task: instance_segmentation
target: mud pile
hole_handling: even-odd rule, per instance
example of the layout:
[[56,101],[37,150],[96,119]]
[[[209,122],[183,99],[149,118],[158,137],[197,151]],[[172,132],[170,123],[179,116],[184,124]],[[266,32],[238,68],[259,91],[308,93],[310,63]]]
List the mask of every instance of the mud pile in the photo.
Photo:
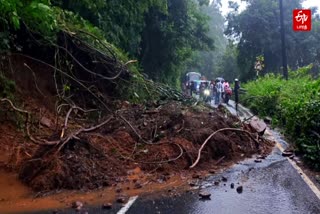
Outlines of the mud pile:
[[[132,169],[138,167],[150,175],[154,174],[168,176],[179,171],[190,172],[189,166],[193,164],[197,157],[200,146],[214,131],[224,128],[246,128],[237,118],[231,115],[222,107],[215,110],[200,106],[185,106],[178,102],[171,101],[166,103],[154,103],[147,106],[130,104],[126,102],[121,103],[121,106],[109,122],[103,126],[91,132],[82,133],[68,142],[59,150],[59,146],[40,145],[34,149],[30,156],[20,162],[19,175],[22,181],[37,191],[46,191],[60,189],[79,189],[83,190],[94,189],[112,185],[125,180]],[[216,161],[222,158],[226,161],[237,161],[256,153],[263,154],[269,152],[272,145],[262,140],[255,140],[256,134],[249,135],[244,132],[225,131],[218,133],[212,137],[201,154],[200,162],[193,170],[208,168],[212,167]]]

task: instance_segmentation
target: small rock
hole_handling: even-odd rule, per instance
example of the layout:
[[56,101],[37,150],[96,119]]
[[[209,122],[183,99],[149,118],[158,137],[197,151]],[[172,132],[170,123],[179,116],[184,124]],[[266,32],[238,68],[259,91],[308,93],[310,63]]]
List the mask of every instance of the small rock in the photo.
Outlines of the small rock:
[[296,156],[292,155],[288,157],[291,159],[295,159],[293,158]]
[[254,162],[259,163],[263,162],[262,161],[261,159],[255,159]]
[[120,196],[118,196],[116,200],[118,203],[124,203],[126,201],[126,197],[122,195]]
[[197,186],[197,181],[193,180],[189,182],[189,185],[192,186]]
[[282,156],[287,157],[289,157],[293,155],[293,152],[291,151],[283,151],[282,154]]
[[232,188],[230,189],[234,189],[234,183],[231,183],[230,187]]
[[192,178],[196,179],[201,177],[200,174],[194,174],[193,173]]
[[243,186],[238,186],[236,189],[236,190],[239,194],[243,192]]
[[105,209],[111,209],[112,208],[112,204],[110,203],[106,203],[102,205],[102,208]]
[[83,203],[79,201],[76,201],[72,203],[72,208],[76,208],[74,209],[80,208],[80,210],[83,206]]
[[264,122],[270,124],[272,122],[272,118],[270,117],[265,117],[264,120]]
[[116,188],[116,192],[119,193],[123,191],[121,187],[117,187],[119,188]]
[[222,176],[222,180],[223,182],[227,182],[228,179],[226,177]]
[[52,124],[50,120],[51,119],[45,118],[47,117],[42,117],[40,120],[40,124],[47,127],[48,128],[49,128],[53,125]]
[[219,185],[219,181],[214,181],[214,185],[218,186]]
[[202,199],[209,199],[211,195],[211,194],[205,191],[201,191],[200,190],[199,195]]
[[265,159],[267,157],[263,155],[259,155],[258,157],[257,155],[257,159]]
[[209,172],[211,174],[215,174],[215,170],[214,169],[210,169]]
[[81,211],[82,207],[79,207],[75,208],[76,211],[79,212]]
[[139,189],[142,188],[142,184],[140,182],[136,182],[134,186],[135,189]]

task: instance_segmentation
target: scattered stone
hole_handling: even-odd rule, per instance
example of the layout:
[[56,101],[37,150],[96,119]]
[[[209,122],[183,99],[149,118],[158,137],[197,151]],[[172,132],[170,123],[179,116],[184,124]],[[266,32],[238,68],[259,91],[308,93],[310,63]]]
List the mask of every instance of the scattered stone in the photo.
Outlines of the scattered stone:
[[124,203],[126,201],[126,197],[122,195],[121,195],[117,197],[116,201],[119,203]]
[[76,201],[72,203],[72,208],[76,208],[74,209],[80,208],[80,210],[83,206],[83,203],[79,201]]
[[52,123],[51,123],[50,119],[46,118],[47,117],[42,117],[40,120],[40,124],[47,127],[48,128],[52,127]]
[[134,186],[135,189],[139,189],[142,188],[142,184],[140,182],[136,182]]
[[201,177],[201,175],[199,174],[193,174],[192,177],[193,179],[197,179]]
[[225,186],[226,186],[225,182],[224,185]]
[[199,195],[202,199],[209,199],[211,195],[209,192],[203,191],[201,191],[200,190]]
[[287,157],[289,157],[293,155],[293,152],[291,151],[283,151],[282,154],[282,156]]
[[78,212],[80,212],[82,208],[83,207],[77,207],[75,210]]
[[209,172],[211,174],[215,174],[216,173],[214,169],[210,169]]
[[257,159],[265,159],[267,157],[263,155],[259,155],[258,157],[257,155]]
[[195,180],[191,180],[189,183],[189,185],[193,187],[196,186],[197,186],[197,181]]
[[214,181],[214,185],[218,186],[219,185],[219,181]]
[[111,209],[112,208],[112,204],[110,203],[106,203],[102,205],[102,208],[105,209]]
[[231,183],[230,187],[232,188],[230,189],[234,189],[234,183]]
[[243,186],[238,186],[236,189],[236,190],[239,194],[243,192]]
[[291,159],[295,159],[293,158],[296,156],[292,155],[288,157]]
[[228,179],[225,177],[223,175],[221,180],[224,182],[227,182]]
[[272,122],[272,118],[270,117],[265,117],[264,120],[264,122],[270,124]]
[[124,190],[120,187],[117,187],[116,190],[117,193],[119,193],[123,191]]
[[259,163],[263,162],[262,161],[261,159],[255,159],[254,162]]

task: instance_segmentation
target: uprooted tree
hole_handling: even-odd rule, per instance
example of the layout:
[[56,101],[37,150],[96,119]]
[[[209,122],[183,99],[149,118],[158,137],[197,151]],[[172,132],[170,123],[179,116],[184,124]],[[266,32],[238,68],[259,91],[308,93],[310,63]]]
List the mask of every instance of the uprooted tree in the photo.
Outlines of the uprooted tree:
[[[2,15],[1,23],[8,34],[7,41],[0,43],[7,46],[7,51],[2,54],[0,80],[0,114],[12,120],[19,120],[24,135],[16,135],[17,140],[26,136],[29,140],[22,145],[11,145],[17,148],[12,150],[13,168],[18,171],[21,179],[37,191],[58,189],[62,188],[75,189],[87,188],[91,189],[109,185],[118,181],[116,177],[125,175],[127,169],[131,169],[138,163],[145,170],[162,170],[167,167],[177,169],[193,167],[198,164],[199,160],[230,159],[249,156],[257,152],[263,153],[267,151],[265,140],[251,131],[248,126],[226,112],[223,108],[214,111],[202,105],[198,105],[197,101],[166,85],[146,79],[134,65],[138,61],[130,59],[118,49],[106,41],[101,31],[74,13],[52,6],[46,1],[9,1],[1,0],[0,10]],[[16,82],[16,93],[13,89],[14,85],[9,80]],[[43,112],[39,106],[47,108]],[[170,163],[176,162],[174,168]]]

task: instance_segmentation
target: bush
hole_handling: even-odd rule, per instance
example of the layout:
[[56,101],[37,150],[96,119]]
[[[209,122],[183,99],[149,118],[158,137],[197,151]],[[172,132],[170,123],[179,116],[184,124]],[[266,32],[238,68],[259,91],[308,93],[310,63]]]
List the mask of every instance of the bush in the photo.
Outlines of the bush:
[[312,79],[309,73],[311,66],[307,66],[294,71],[289,71],[289,81],[284,80],[278,75],[271,74],[243,85],[247,92],[242,99],[244,105],[248,106],[253,112],[258,114],[261,116],[271,116],[274,122],[273,124],[283,127],[285,132],[295,144],[297,148],[303,155],[306,161],[312,166],[320,170],[320,164],[318,160],[320,159],[320,137],[319,133],[320,127],[320,115],[319,111],[320,107],[320,80]]

